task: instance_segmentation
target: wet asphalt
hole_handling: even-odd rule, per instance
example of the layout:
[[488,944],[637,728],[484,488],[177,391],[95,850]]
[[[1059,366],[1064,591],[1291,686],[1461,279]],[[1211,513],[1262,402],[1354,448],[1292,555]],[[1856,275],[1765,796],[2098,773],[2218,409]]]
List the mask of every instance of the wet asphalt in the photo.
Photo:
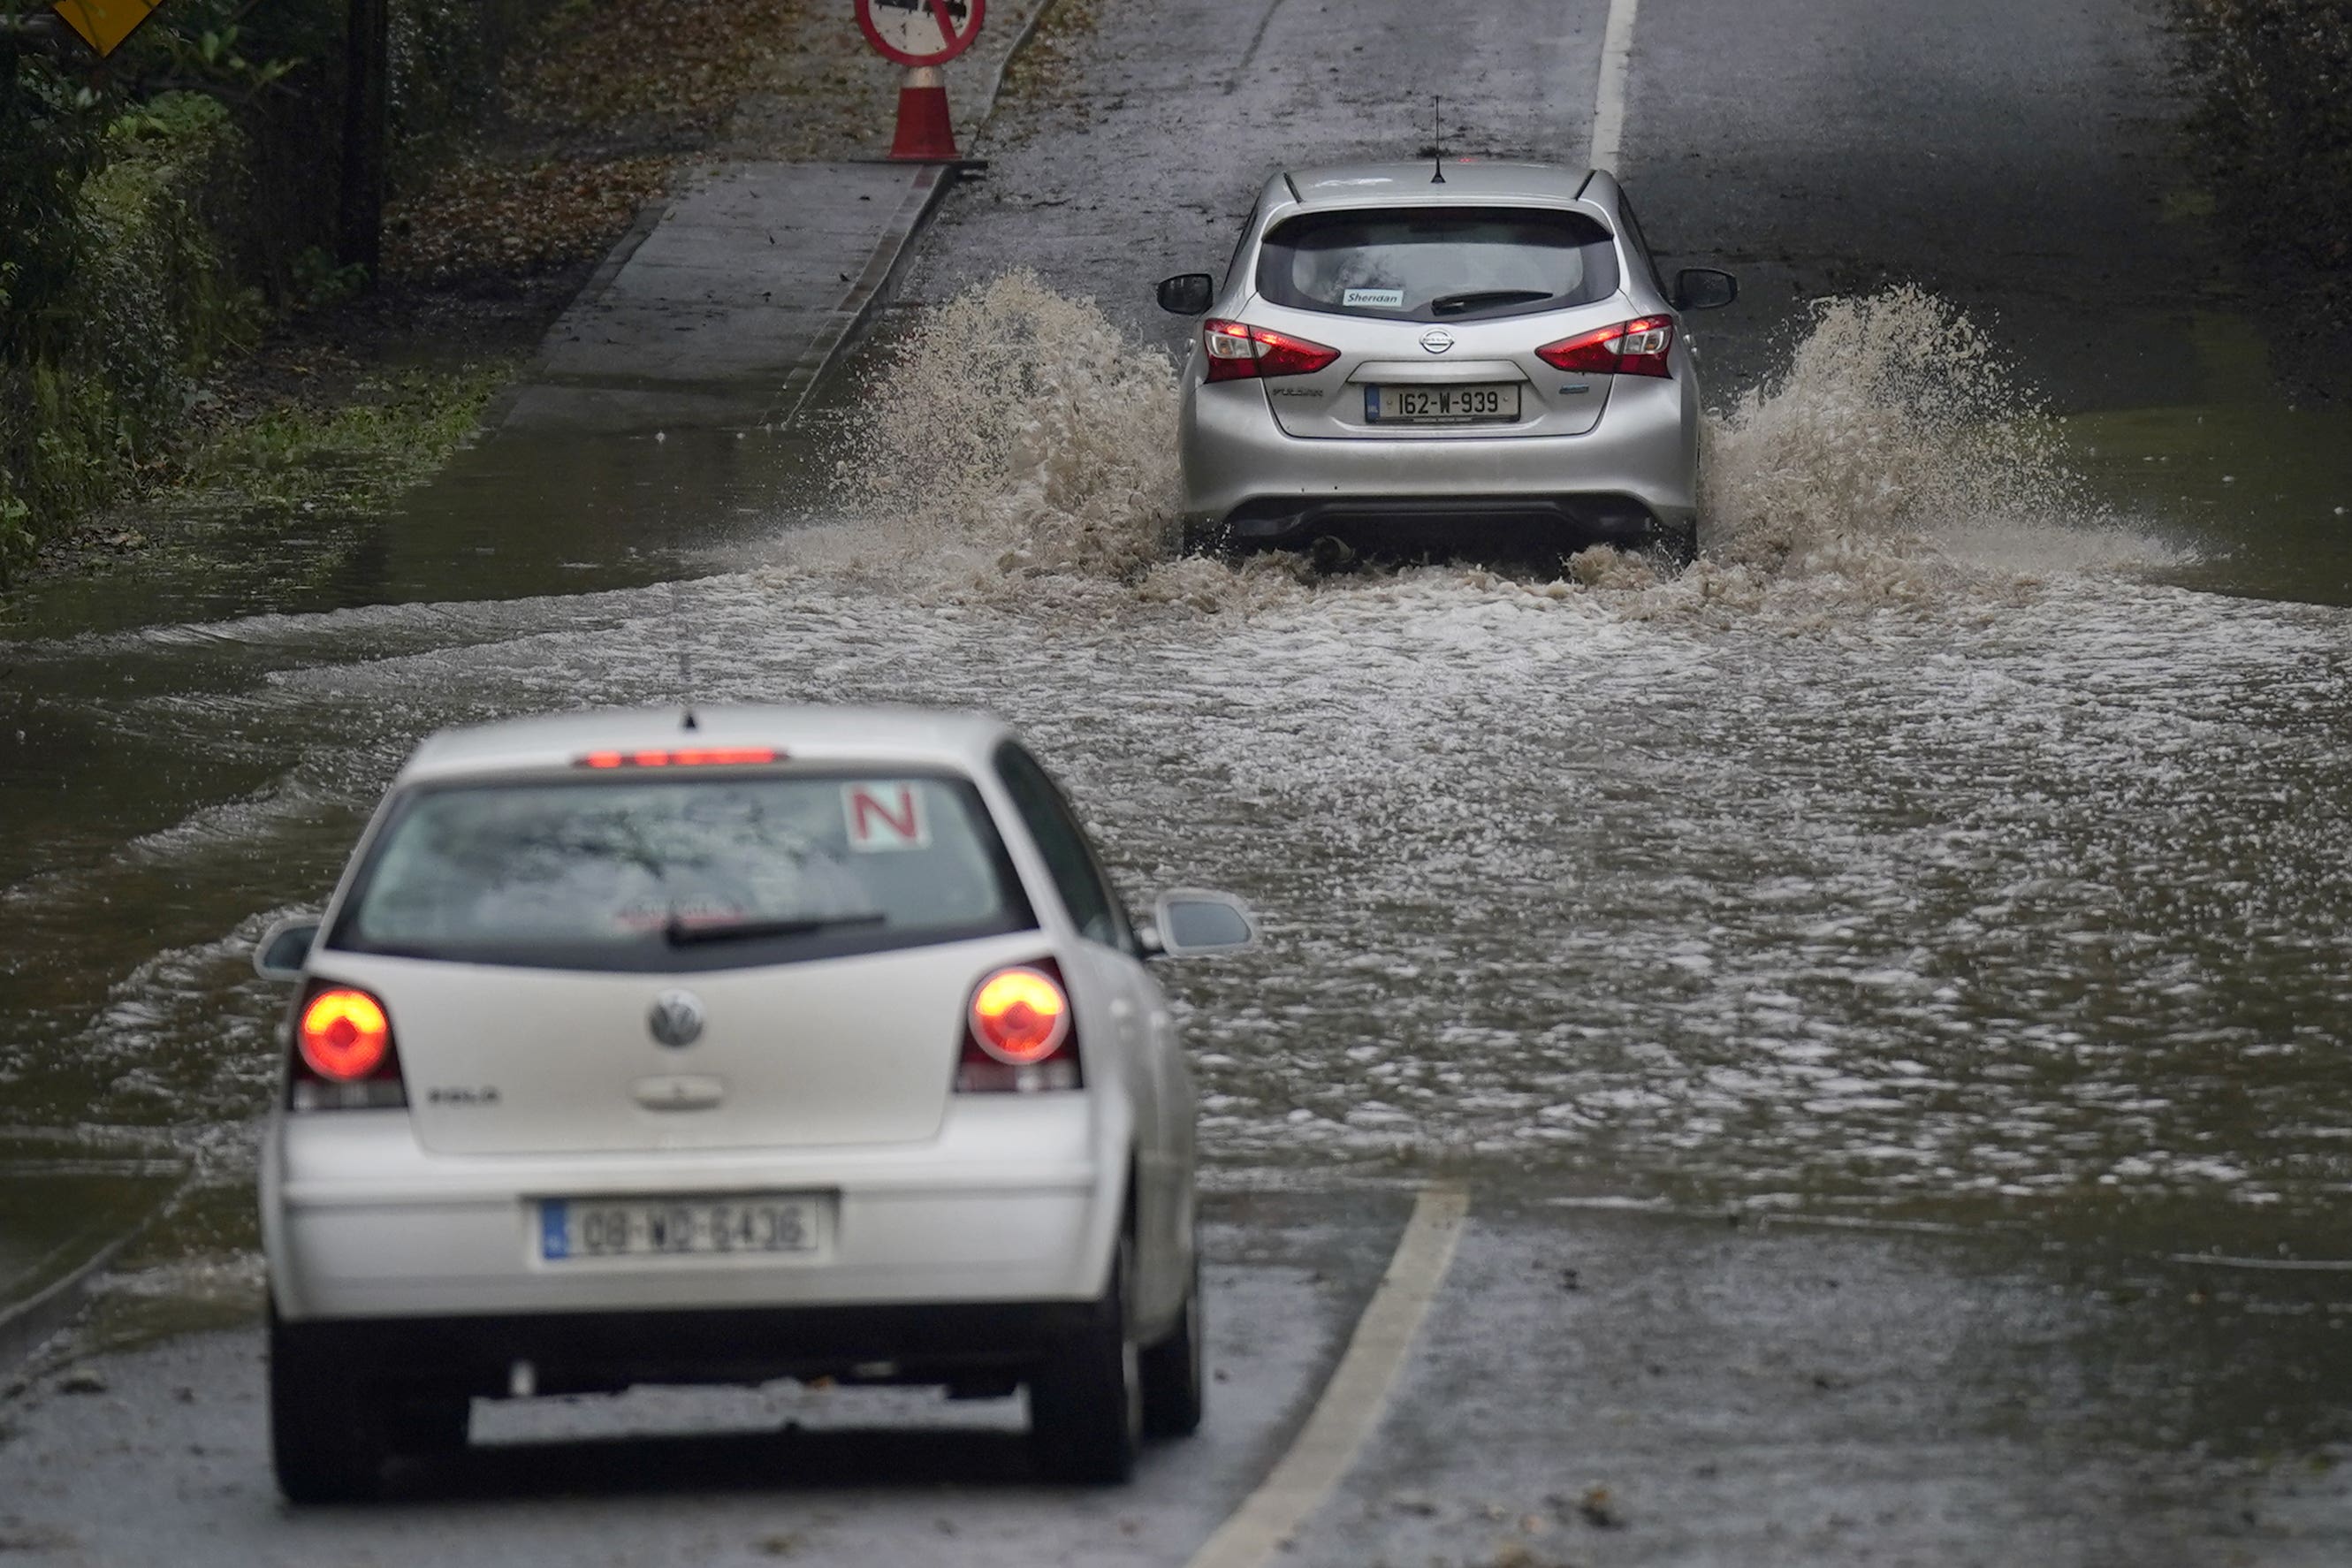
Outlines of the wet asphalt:
[[[2352,1562],[2350,1271],[2168,1257],[2162,1215],[2083,1214],[2061,1229],[1843,1227],[1594,1203],[1593,1183],[1502,1163],[1479,1174],[1469,1228],[1388,1411],[1339,1489],[1280,1555],[1301,1564],[2317,1564]],[[275,1500],[264,1458],[257,1333],[228,1331],[46,1364],[0,1407],[0,1556],[37,1563],[1183,1563],[1266,1471],[1298,1428],[1376,1282],[1406,1209],[1398,1183],[1308,1182],[1259,1194],[1242,1177],[1213,1202],[1213,1345],[1226,1375],[1201,1438],[1155,1453],[1128,1492],[1076,1495],[1031,1484],[1013,1433],[1017,1411],[870,1394],[657,1394],[485,1410],[479,1451],[457,1466],[404,1475],[383,1509],[291,1512]],[[2173,98],[2151,3],[1644,0],[1634,57],[1624,176],[1666,261],[1738,270],[1746,297],[1700,332],[1715,385],[1759,374],[1818,295],[1912,279],[1982,310],[2061,407],[2089,416],[2198,403],[2212,372],[2177,345],[2231,297],[2209,235],[2179,218]],[[1014,266],[1103,303],[1124,327],[1173,348],[1188,329],[1150,307],[1151,279],[1219,267],[1259,180],[1277,166],[1411,150],[1437,95],[1451,146],[1492,154],[1581,157],[1606,6],[1174,0],[1110,16],[1063,50],[1067,69],[1005,104],[980,147],[988,173],[949,198],[906,279],[904,303],[933,302]],[[451,529],[388,545],[373,594],[420,587],[469,536]],[[534,563],[486,555],[482,591],[546,591]],[[746,496],[773,473],[717,440],[708,453]],[[583,561],[636,548],[619,528],[572,542]],[[494,636],[492,615],[419,637]]]

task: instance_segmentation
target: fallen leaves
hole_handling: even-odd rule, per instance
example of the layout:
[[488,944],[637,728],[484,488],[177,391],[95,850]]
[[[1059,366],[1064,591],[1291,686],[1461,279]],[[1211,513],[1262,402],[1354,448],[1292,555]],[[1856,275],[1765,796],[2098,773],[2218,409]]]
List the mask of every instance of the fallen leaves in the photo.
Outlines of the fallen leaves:
[[443,170],[417,195],[394,205],[385,248],[387,271],[404,281],[441,286],[488,274],[529,274],[593,259],[604,252],[644,205],[666,192],[677,161],[667,156],[641,156],[598,161],[551,158],[523,164],[496,161],[461,162]]

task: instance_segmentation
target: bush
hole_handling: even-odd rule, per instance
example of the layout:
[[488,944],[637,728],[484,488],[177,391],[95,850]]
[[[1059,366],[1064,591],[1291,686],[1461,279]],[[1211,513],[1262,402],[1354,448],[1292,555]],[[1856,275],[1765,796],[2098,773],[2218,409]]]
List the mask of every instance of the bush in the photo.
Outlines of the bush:
[[2209,173],[2224,210],[2263,258],[2326,274],[2337,305],[2352,309],[2352,0],[2175,0],[2186,42],[2182,68],[2200,100],[2194,116]]
[[[47,9],[47,0],[0,0],[0,587],[38,537],[103,500],[178,433],[197,374],[257,324],[259,292],[278,305],[328,302],[364,281],[329,260],[337,242],[345,0],[173,0],[100,67],[71,38],[48,54],[16,21]],[[393,57],[387,100],[395,170],[407,166],[480,106],[503,50],[549,0],[392,0]]]
[[62,272],[26,272],[11,304],[21,311],[0,358],[0,569],[43,531],[105,500],[128,472],[165,447],[178,429],[200,373],[223,351],[246,340],[258,317],[258,300],[236,282],[220,238],[241,203],[244,141],[221,104],[205,96],[167,94],[119,121],[102,137],[108,159],[83,178],[62,213],[52,211],[35,253],[66,257]]

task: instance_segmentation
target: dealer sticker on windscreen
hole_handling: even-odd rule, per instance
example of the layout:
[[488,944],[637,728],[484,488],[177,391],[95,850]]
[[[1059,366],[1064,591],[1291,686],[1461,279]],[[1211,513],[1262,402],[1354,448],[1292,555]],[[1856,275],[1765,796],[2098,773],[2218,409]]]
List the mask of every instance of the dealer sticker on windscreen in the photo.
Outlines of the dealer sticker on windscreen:
[[644,1199],[546,1200],[539,1205],[540,1255],[551,1262],[598,1258],[738,1255],[810,1255],[823,1250],[829,1227],[829,1198],[816,1193]]
[[1400,310],[1403,308],[1404,291],[1401,289],[1376,289],[1350,288],[1344,290],[1343,308],[1352,308]]

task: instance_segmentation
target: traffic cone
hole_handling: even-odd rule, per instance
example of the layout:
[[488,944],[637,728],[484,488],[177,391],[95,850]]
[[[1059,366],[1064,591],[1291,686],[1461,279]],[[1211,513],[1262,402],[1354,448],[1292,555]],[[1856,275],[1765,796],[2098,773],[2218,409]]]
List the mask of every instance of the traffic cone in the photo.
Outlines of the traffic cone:
[[953,137],[950,117],[941,73],[937,67],[909,67],[900,90],[895,140],[888,156],[893,161],[954,162],[961,159]]

